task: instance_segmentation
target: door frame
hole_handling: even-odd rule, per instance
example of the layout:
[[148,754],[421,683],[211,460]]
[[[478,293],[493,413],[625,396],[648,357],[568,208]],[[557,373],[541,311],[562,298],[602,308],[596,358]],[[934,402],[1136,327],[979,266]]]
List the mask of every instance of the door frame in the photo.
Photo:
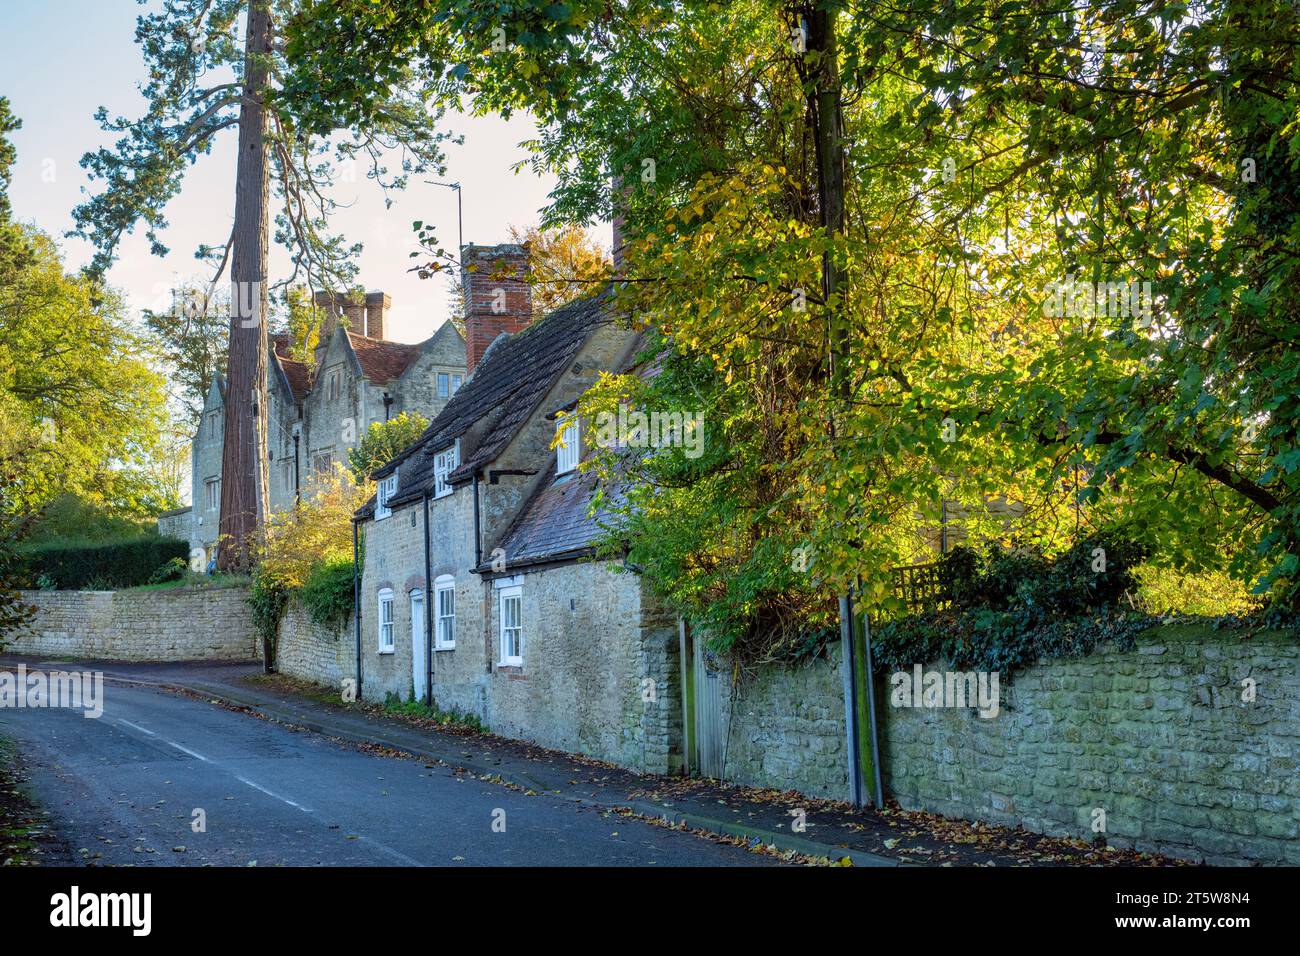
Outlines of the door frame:
[[[422,589],[416,588],[410,591],[408,597],[411,625],[412,659],[412,699],[419,701],[426,699],[429,690],[426,686],[428,662],[426,658],[426,624],[425,619],[428,612],[427,598]],[[420,612],[418,617],[415,610],[418,605]]]

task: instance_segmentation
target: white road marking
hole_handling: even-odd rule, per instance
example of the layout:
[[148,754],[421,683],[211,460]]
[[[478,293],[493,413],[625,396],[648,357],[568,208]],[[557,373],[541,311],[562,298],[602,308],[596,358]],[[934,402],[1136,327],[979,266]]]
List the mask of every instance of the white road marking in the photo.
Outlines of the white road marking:
[[[206,763],[214,763],[211,759],[201,754],[144,727],[124,719],[118,718],[118,722],[162,741],[175,749]],[[314,811],[294,801],[282,796],[231,770],[218,764],[214,764],[232,775],[240,782],[248,786],[306,813],[313,813]]]
[[205,762],[211,762],[208,758],[179,744],[164,738],[160,738],[170,746],[199,760]]

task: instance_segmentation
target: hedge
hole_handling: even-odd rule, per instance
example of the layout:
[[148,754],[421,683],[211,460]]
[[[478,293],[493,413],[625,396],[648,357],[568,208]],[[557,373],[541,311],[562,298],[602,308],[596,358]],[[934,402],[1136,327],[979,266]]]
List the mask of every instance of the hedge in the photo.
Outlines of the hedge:
[[189,545],[185,540],[145,536],[139,539],[94,546],[74,545],[57,545],[34,547],[24,552],[25,577],[30,586],[49,586],[69,590],[112,590],[146,584],[160,567],[174,558],[188,559]]

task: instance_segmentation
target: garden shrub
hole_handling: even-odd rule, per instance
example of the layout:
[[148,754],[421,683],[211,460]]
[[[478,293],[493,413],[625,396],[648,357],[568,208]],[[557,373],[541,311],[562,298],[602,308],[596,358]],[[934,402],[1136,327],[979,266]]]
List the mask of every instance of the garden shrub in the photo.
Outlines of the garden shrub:
[[188,542],[179,539],[144,537],[138,539],[91,546],[61,544],[34,546],[23,551],[24,576],[31,584],[42,578],[57,588],[71,590],[83,589],[110,590],[137,586],[148,583],[161,566],[175,558],[185,562],[189,552]]
[[1120,538],[1093,538],[1079,543],[1052,561],[1038,555],[994,547],[985,554],[959,547],[940,561],[953,606],[885,622],[872,632],[875,670],[885,673],[932,661],[945,661],[950,668],[1008,672],[1043,658],[1083,655],[1109,639],[1122,648],[1131,648],[1136,635],[1151,626],[1152,620],[1127,601],[1137,586],[1133,571],[1146,555],[1138,545]]
[[188,571],[188,563],[184,558],[176,557],[169,560],[158,568],[149,578],[148,584],[160,584],[184,578]]
[[350,558],[321,562],[312,569],[297,596],[308,611],[313,621],[319,625],[339,627],[345,624],[354,604],[354,564]]

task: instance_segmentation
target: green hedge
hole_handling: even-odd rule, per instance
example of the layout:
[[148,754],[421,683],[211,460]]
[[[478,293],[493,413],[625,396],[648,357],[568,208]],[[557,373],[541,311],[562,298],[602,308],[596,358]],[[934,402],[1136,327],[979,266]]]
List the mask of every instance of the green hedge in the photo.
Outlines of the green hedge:
[[314,622],[321,625],[339,627],[345,624],[354,607],[354,565],[350,558],[317,564],[313,569],[298,595],[299,599],[308,610]]
[[111,590],[147,584],[160,567],[175,558],[188,559],[190,545],[184,540],[154,537],[144,538],[94,546],[62,545],[35,547],[24,552],[25,577],[29,586],[42,586],[70,590]]

